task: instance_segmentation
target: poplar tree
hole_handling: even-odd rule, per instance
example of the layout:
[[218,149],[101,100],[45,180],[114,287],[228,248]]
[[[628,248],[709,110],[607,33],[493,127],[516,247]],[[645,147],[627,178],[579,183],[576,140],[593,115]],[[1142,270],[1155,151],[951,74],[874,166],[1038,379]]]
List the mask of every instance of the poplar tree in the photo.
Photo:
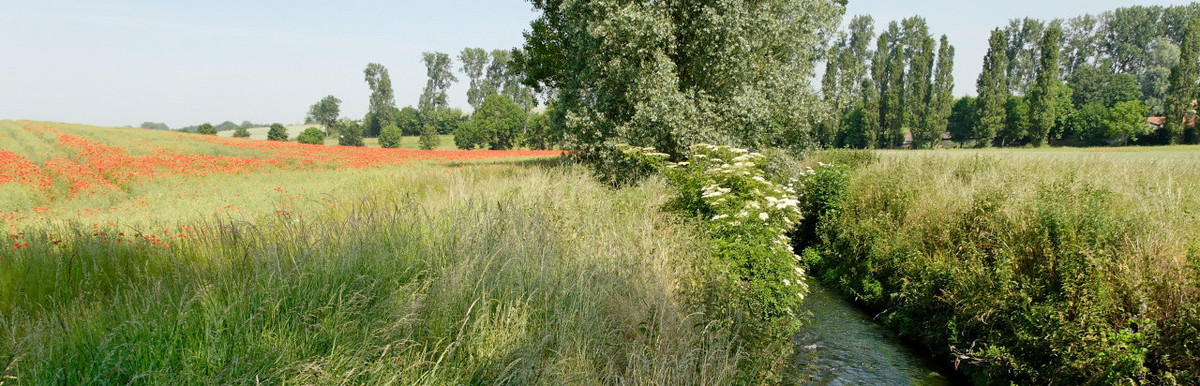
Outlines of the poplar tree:
[[885,67],[885,75],[886,87],[882,93],[881,105],[883,110],[882,119],[882,131],[883,147],[898,148],[904,142],[905,106],[905,53],[902,45],[902,41],[897,24],[893,22],[889,26],[890,46]]
[[931,145],[939,144],[942,134],[948,130],[948,121],[954,101],[953,91],[954,87],[953,70],[953,63],[956,49],[950,44],[947,35],[941,35],[938,53],[938,59],[934,81],[932,100],[931,104],[928,129],[932,139]]
[[440,52],[424,52],[423,61],[426,66],[428,79],[426,86],[419,100],[418,109],[423,113],[429,113],[439,109],[448,107],[448,97],[447,92],[453,83],[458,81],[452,71],[452,60],[448,54]]
[[983,70],[977,81],[979,116],[979,123],[975,129],[974,136],[977,140],[976,147],[989,147],[999,131],[1005,128],[1007,115],[1006,104],[1009,96],[1006,76],[1007,62],[1005,51],[1007,45],[1004,33],[999,29],[994,29],[989,40],[989,49],[984,59]]
[[911,112],[910,123],[909,127],[913,138],[913,147],[916,148],[932,146],[934,139],[941,133],[934,133],[932,118],[933,113],[933,92],[932,75],[934,67],[934,59],[935,43],[929,36],[924,36],[919,39],[919,47],[915,47],[911,63],[909,80],[911,93],[906,100],[906,104]]
[[1059,74],[1060,64],[1060,53],[1059,42],[1062,31],[1057,25],[1053,25],[1045,32],[1040,44],[1041,57],[1038,64],[1036,79],[1035,83],[1029,94],[1030,121],[1028,133],[1030,143],[1035,147],[1044,145],[1050,132],[1058,120],[1060,112],[1058,110],[1058,92],[1062,84]]
[[[1180,45],[1180,55],[1179,62],[1172,68],[1169,81],[1164,129],[1171,144],[1176,144],[1184,141],[1186,125],[1191,122],[1195,115],[1193,103],[1197,95],[1197,80],[1199,71],[1197,63],[1200,52],[1200,19],[1193,19],[1189,23]],[[1188,138],[1189,141],[1195,142],[1195,138]],[[1193,132],[1192,137],[1196,136]]]
[[484,70],[488,63],[489,57],[488,52],[481,48],[466,48],[459,54],[459,59],[462,64],[461,70],[469,78],[469,88],[467,92],[468,102],[474,109],[478,109],[484,98]]
[[377,136],[383,127],[394,124],[396,112],[394,95],[388,70],[383,65],[376,63],[370,63],[364,71],[365,80],[371,90],[368,112],[364,120],[366,136]]

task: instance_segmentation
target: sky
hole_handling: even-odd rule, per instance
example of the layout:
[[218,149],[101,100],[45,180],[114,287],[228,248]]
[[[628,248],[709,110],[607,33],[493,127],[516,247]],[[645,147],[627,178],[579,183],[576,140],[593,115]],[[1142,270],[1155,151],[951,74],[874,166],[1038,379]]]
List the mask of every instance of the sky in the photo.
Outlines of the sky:
[[[328,94],[342,99],[342,115],[356,118],[366,114],[369,91],[362,72],[368,63],[376,62],[388,67],[398,106],[415,105],[426,81],[421,52],[438,51],[456,55],[463,47],[508,48],[519,46],[531,20],[537,15],[524,0],[328,1],[265,0],[159,1],[0,0],[0,119],[31,119],[113,126],[138,125],[145,121],[164,122],[174,128],[209,122],[302,123],[309,106]],[[956,95],[973,94],[990,30],[1018,17],[1062,18],[1132,5],[1184,4],[1189,1],[1051,0],[970,1],[962,0],[850,0],[845,19],[865,13],[875,17],[877,33],[890,21],[920,14],[927,19],[932,34],[946,34],[956,48]],[[459,82],[450,91],[450,105],[467,108],[465,76],[459,72]]]

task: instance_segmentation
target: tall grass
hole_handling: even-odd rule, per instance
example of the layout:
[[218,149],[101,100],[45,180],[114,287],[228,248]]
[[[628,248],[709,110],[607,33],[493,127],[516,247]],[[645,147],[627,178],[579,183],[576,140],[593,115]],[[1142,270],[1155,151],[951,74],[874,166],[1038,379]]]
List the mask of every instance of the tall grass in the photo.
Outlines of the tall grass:
[[[171,383],[566,384],[723,384],[733,379],[738,357],[729,348],[732,340],[707,328],[684,294],[705,251],[692,228],[678,226],[657,210],[667,198],[665,184],[658,179],[617,192],[598,185],[577,169],[465,167],[439,174],[420,169],[379,176],[344,192],[337,206],[313,205],[302,214],[269,214],[253,220],[216,217],[194,226],[167,249],[144,241],[115,243],[92,237],[69,237],[60,246],[40,242],[0,259],[0,383]],[[64,224],[25,231],[33,239],[95,232],[86,226]],[[119,222],[104,231],[123,231]]]
[[[850,178],[839,191],[831,212],[808,223],[816,228],[813,247],[803,255],[817,276],[879,312],[879,319],[939,353],[982,383],[1200,383],[1200,210],[1200,149],[1184,147],[1168,149],[1132,149],[1113,153],[1071,150],[878,152],[875,157],[835,152],[813,158],[825,162],[851,160]],[[835,173],[832,167],[817,173]]]

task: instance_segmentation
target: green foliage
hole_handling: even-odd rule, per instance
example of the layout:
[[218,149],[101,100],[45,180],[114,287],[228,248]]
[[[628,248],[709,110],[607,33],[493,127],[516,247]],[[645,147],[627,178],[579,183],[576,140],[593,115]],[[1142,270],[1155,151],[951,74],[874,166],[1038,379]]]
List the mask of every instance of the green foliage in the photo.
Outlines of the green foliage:
[[314,127],[309,127],[304,130],[297,138],[297,142],[307,144],[324,145],[325,134],[323,131]]
[[1040,59],[1044,56],[1043,45],[1038,43],[1043,37],[1043,31],[1046,27],[1042,21],[1030,18],[1012,19],[1003,31],[1006,37],[1005,55],[1007,65],[1006,76],[1009,93],[1017,95],[1026,95],[1035,83],[1036,74],[1039,69]]
[[826,33],[831,33],[841,8],[832,2],[809,0],[774,0],[758,2],[737,2],[718,0],[634,3],[612,0],[573,2],[534,0],[533,7],[541,13],[533,22],[523,50],[515,52],[514,65],[537,90],[555,89],[558,104],[550,121],[554,130],[561,130],[569,148],[589,149],[612,141],[652,147],[681,160],[691,144],[709,141],[750,147],[781,146],[802,147],[810,145],[812,126],[825,118],[826,106],[811,89],[809,82]]
[[238,129],[241,126],[231,121],[225,121],[215,126],[215,130],[219,132],[222,131],[229,131]]
[[398,148],[400,145],[402,137],[402,133],[400,129],[394,125],[390,125],[383,128],[378,138],[379,145],[384,148]]
[[1149,48],[1150,53],[1148,68],[1138,77],[1144,99],[1151,115],[1160,116],[1165,113],[1167,95],[1170,85],[1170,77],[1171,69],[1179,63],[1180,47],[1165,37],[1160,37],[1154,41],[1153,45]]
[[[526,112],[519,106],[506,96],[495,94],[487,97],[480,108],[473,113],[471,121],[467,125],[456,132],[455,142],[457,147],[464,149],[471,149],[477,146],[485,146],[491,150],[507,150],[516,145],[525,126],[526,120]],[[461,133],[462,139],[458,138]]]
[[340,106],[341,100],[331,95],[328,95],[310,107],[306,121],[310,123],[314,123],[322,125],[325,129],[325,136],[330,136],[333,128],[336,123],[340,113]]
[[556,148],[560,139],[557,133],[551,131],[551,127],[549,122],[548,113],[544,112],[529,112],[525,125],[526,131],[522,138],[522,143],[527,147],[533,150],[542,150]]
[[338,135],[338,144],[341,146],[356,146],[358,147],[365,146],[363,139],[364,127],[356,122],[350,121],[340,121],[336,124]]
[[402,134],[406,136],[414,136],[419,135],[423,127],[419,111],[411,106],[406,106],[398,112],[396,120],[396,126],[401,129]]
[[861,302],[882,322],[955,364],[977,382],[988,384],[1186,384],[1199,381],[1200,361],[1191,346],[1199,337],[1196,290],[1200,271],[1179,271],[1199,239],[1188,231],[1193,221],[1181,208],[1197,205],[1196,199],[1181,199],[1172,191],[1147,191],[1144,186],[1180,173],[1179,166],[1166,166],[1157,159],[1097,158],[1094,153],[1065,156],[1031,152],[1020,157],[961,152],[937,155],[888,154],[882,161],[853,169],[847,183],[835,169],[806,180],[802,203],[824,190],[844,207],[817,217],[817,246],[805,251],[803,259],[815,276]]
[[278,123],[273,123],[270,127],[267,134],[268,140],[277,141],[288,141],[288,133],[286,128],[282,124]]
[[979,125],[978,116],[979,109],[977,106],[977,99],[969,96],[965,96],[956,100],[951,110],[948,120],[948,129],[952,140],[960,144],[966,143],[970,139],[974,138],[974,130]]
[[[1200,58],[1200,19],[1192,19],[1187,25],[1180,48],[1179,61],[1171,70],[1166,103],[1166,121],[1163,128],[1171,143],[1182,143],[1185,139],[1185,127],[1189,120],[1195,121],[1195,106],[1193,102],[1198,96],[1197,80],[1200,75],[1200,66],[1197,62]],[[1191,139],[1196,143],[1196,138]]]
[[1119,102],[1109,110],[1104,120],[1105,134],[1110,141],[1119,141],[1123,144],[1127,145],[1130,141],[1136,141],[1139,136],[1149,134],[1149,126],[1145,119],[1148,109],[1142,102],[1134,100],[1130,101]]
[[1005,126],[1007,116],[1006,105],[1009,94],[1006,72],[1008,66],[1005,51],[1007,44],[1004,33],[997,29],[992,31],[987,55],[984,62],[983,71],[977,81],[979,97],[977,104],[978,112],[978,122],[972,133],[976,140],[976,147],[989,147],[996,136]]
[[997,140],[999,140],[1001,146],[1013,146],[1023,144],[1028,136],[1030,121],[1029,103],[1027,98],[1015,96],[1009,96],[1005,104],[1006,115],[1004,128],[997,135]]
[[251,135],[247,129],[248,128],[242,127],[237,128],[232,135],[232,137],[239,138],[249,138]]
[[419,140],[421,150],[431,150],[440,145],[440,139],[437,128],[434,123],[424,123]]
[[440,52],[424,52],[423,61],[426,67],[428,80],[424,90],[419,99],[418,107],[421,112],[430,112],[449,107],[447,91],[452,84],[458,81],[453,72],[453,65],[452,60],[448,54]]
[[1077,108],[1090,104],[1099,104],[1105,107],[1111,107],[1120,102],[1141,99],[1141,92],[1136,79],[1132,74],[1115,73],[1093,66],[1083,66],[1078,69],[1068,81],[1073,93],[1073,102]]
[[203,123],[196,128],[196,133],[203,135],[217,135],[217,130],[211,124],[207,123]]
[[[669,164],[663,169],[679,193],[668,205],[675,210],[693,216],[712,238],[711,245],[715,265],[722,268],[704,294],[707,316],[719,325],[729,327],[740,339],[738,350],[745,355],[739,364],[742,382],[780,381],[783,369],[792,351],[792,337],[797,327],[800,304],[807,293],[804,271],[798,266],[787,235],[801,218],[793,188],[768,181],[762,167],[767,161],[765,155],[731,147],[701,144],[693,146],[689,161]],[[667,155],[642,152],[643,164],[653,164],[653,158],[665,159]]]
[[1030,112],[1029,141],[1035,147],[1041,146],[1046,142],[1051,131],[1057,124],[1060,113],[1058,109],[1058,91],[1061,87],[1062,83],[1059,76],[1059,67],[1061,29],[1057,26],[1052,25],[1043,36],[1040,45],[1041,57],[1038,64],[1036,81],[1029,95]]
[[486,96],[484,93],[484,80],[482,77],[489,58],[487,51],[481,48],[464,48],[459,55],[459,60],[462,64],[461,70],[465,73],[469,80],[469,88],[467,92],[467,96],[468,104],[474,109],[478,109]]

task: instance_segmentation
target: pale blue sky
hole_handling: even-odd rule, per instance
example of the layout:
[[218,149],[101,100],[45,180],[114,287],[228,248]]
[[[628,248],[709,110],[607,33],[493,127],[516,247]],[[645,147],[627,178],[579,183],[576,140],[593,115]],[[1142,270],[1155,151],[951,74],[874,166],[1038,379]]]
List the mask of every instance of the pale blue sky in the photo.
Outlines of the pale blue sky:
[[[426,81],[420,52],[441,51],[456,54],[464,47],[507,48],[517,46],[534,15],[528,2],[519,0],[365,1],[142,1],[0,0],[0,119],[35,119],[106,125],[137,125],[144,121],[163,121],[174,127],[225,120],[293,123],[302,121],[308,106],[329,93],[343,100],[343,115],[360,118],[366,111],[368,91],[361,72],[368,62],[380,62],[389,68],[399,106],[414,104]],[[962,94],[973,92],[989,31],[1015,17],[1066,17],[1147,2],[1110,0],[922,1],[851,0],[847,15],[872,14],[881,28],[889,21],[917,14],[926,16],[934,34],[947,34],[957,49],[956,92]],[[465,78],[451,90],[451,105],[465,106]],[[1188,1],[1154,0],[1153,4],[1182,4]]]

